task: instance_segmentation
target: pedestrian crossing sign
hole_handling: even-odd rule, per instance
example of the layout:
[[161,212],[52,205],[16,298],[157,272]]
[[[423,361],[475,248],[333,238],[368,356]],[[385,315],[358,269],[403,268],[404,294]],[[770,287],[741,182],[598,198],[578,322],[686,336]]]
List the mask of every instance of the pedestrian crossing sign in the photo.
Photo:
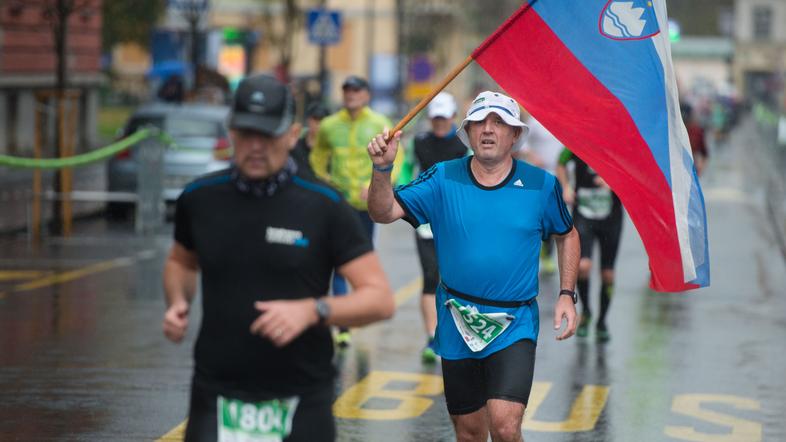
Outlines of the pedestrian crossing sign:
[[312,44],[323,46],[334,45],[340,42],[341,38],[341,23],[342,19],[340,11],[335,11],[323,9],[313,9],[308,12],[307,19],[307,25],[309,40]]

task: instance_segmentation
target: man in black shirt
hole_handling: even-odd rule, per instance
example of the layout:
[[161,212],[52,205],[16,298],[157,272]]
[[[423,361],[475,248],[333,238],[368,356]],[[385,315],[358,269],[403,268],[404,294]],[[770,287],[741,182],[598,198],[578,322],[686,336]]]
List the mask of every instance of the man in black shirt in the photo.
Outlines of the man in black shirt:
[[[176,204],[175,241],[165,264],[164,278],[167,306],[163,326],[166,337],[177,343],[185,336],[190,306],[196,291],[197,273],[201,273],[202,305],[203,315],[194,353],[195,364],[185,441],[245,440],[334,441],[335,429],[332,413],[334,368],[330,325],[358,326],[390,317],[394,309],[393,297],[379,261],[353,209],[331,188],[298,174],[296,164],[289,155],[301,128],[294,121],[294,100],[289,89],[273,78],[261,75],[243,79],[237,90],[229,123],[234,149],[234,167],[198,179],[186,187]],[[355,291],[342,298],[325,298],[334,267],[348,279]]]
[[[599,175],[586,163],[566,148],[560,155],[556,169],[556,175],[564,190],[563,196],[566,203],[572,206],[574,224],[580,235],[581,253],[577,283],[577,290],[582,306],[581,320],[575,334],[579,337],[587,337],[592,317],[589,292],[589,279],[592,266],[592,253],[595,242],[599,243],[600,253],[601,287],[600,292],[600,310],[596,325],[596,339],[601,342],[609,341],[610,335],[606,321],[614,290],[615,274],[614,269],[620,240],[623,221],[623,208],[620,200]],[[572,162],[574,166],[575,187],[571,188],[568,178],[566,165]]]
[[330,111],[323,105],[319,103],[313,103],[306,109],[306,132],[297,142],[291,153],[292,158],[296,161],[299,171],[310,176],[315,176],[309,160],[310,152],[314,145],[321,120],[330,114]]
[[[415,135],[411,149],[407,153],[404,170],[411,168],[421,171],[426,171],[439,162],[463,157],[467,155],[468,149],[456,135],[456,128],[454,123],[457,107],[453,96],[445,92],[441,92],[430,102],[427,111],[432,130]],[[421,301],[421,312],[427,337],[427,343],[421,354],[422,362],[429,364],[436,362],[436,354],[433,348],[433,342],[437,320],[435,294],[440,278],[433,235],[429,224],[423,224],[416,229],[416,244],[423,275],[423,287]],[[412,173],[402,173],[400,184],[404,185],[409,183]]]

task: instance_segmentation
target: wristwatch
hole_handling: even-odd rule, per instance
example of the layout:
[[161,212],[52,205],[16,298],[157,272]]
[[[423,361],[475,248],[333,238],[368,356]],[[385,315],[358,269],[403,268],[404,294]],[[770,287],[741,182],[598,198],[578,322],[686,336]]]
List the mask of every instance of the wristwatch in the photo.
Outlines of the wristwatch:
[[324,325],[330,315],[331,311],[330,305],[326,302],[324,298],[320,298],[316,300],[316,310],[318,317],[318,322],[320,325]]
[[574,304],[576,304],[578,300],[576,292],[573,290],[566,289],[562,289],[559,293],[559,296],[563,296],[563,295],[567,296],[571,296],[572,299]]

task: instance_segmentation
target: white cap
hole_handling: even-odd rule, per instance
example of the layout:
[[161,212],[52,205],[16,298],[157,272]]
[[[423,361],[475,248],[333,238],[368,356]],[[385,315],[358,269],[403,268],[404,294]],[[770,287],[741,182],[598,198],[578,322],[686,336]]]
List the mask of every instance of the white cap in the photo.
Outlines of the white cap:
[[510,97],[500,93],[488,91],[484,91],[479,94],[470,106],[465,117],[457,131],[457,136],[466,146],[471,148],[470,142],[466,130],[466,124],[470,121],[482,121],[492,112],[500,116],[507,125],[517,127],[521,127],[522,131],[518,138],[513,145],[513,151],[519,151],[525,143],[529,128],[520,118],[520,109],[518,103]]
[[445,92],[441,92],[435,96],[429,104],[427,110],[429,119],[430,118],[442,117],[447,119],[451,119],[455,116],[457,108],[454,98],[451,94]]

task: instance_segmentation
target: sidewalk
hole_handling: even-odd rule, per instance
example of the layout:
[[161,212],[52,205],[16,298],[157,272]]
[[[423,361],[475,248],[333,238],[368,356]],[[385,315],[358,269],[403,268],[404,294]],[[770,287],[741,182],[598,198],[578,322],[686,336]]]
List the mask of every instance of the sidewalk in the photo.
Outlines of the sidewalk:
[[[33,175],[33,169],[16,169],[0,167],[0,234],[26,229],[28,204],[32,201]],[[106,164],[102,162],[96,164],[73,169],[73,190],[81,190],[101,191],[106,190]],[[74,216],[94,212],[102,209],[102,205],[94,203],[83,203],[73,202]],[[42,174],[42,191],[52,190],[52,182],[55,172],[51,170],[44,170]],[[42,204],[43,220],[50,220],[52,203],[45,200]]]

